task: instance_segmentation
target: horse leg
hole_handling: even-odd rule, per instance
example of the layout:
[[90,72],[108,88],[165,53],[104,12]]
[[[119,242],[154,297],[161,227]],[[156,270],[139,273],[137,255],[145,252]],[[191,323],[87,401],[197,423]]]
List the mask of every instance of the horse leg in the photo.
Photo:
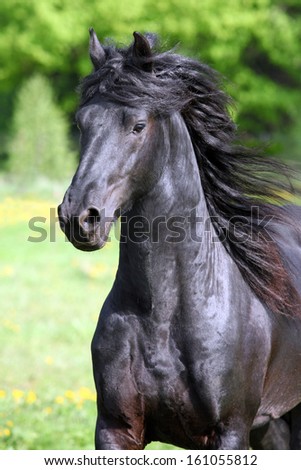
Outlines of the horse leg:
[[249,449],[249,432],[250,430],[248,424],[245,422],[234,420],[226,424],[222,425],[219,431],[216,435],[214,440],[209,448],[213,450],[245,450]]
[[95,446],[96,450],[141,450],[144,448],[144,444],[141,440],[137,439],[130,429],[125,427],[120,423],[116,420],[111,418],[105,418],[101,416],[97,418],[95,437]]
[[218,450],[247,450],[249,447],[249,435],[247,431],[239,430],[228,430],[221,436],[220,437],[220,442],[218,448]]
[[144,406],[142,396],[137,389],[131,371],[131,365],[127,357],[124,361],[124,356],[123,349],[119,350],[115,347],[113,358],[110,348],[102,348],[102,344],[97,333],[95,333],[92,343],[92,353],[94,378],[97,394],[97,406],[98,414],[95,433],[95,445],[97,450],[139,450],[144,448]]
[[252,430],[250,434],[250,446],[255,450],[286,450],[290,449],[290,431],[289,426],[284,419],[280,418],[279,419],[270,421],[262,426]]
[[290,427],[291,430],[290,449],[296,450],[300,450],[301,448],[301,404],[299,404],[288,413],[288,420]]
[[301,404],[300,404],[284,415],[280,418],[276,420],[272,420],[263,426],[252,430],[250,436],[250,445],[255,450],[289,450],[287,449],[297,450],[301,450]]

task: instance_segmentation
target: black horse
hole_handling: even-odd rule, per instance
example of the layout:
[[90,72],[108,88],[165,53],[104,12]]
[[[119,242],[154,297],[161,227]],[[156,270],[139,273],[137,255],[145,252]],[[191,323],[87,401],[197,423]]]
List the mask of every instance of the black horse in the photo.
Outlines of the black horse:
[[76,118],[81,134],[81,157],[78,169],[59,209],[61,226],[75,247],[87,251],[99,249],[106,243],[111,225],[119,216],[121,221],[120,259],[115,282],[103,306],[92,344],[94,374],[97,391],[96,447],[100,449],[141,449],[154,439],[191,449],[247,449],[250,444],[255,448],[300,448],[298,405],[301,401],[301,282],[301,240],[298,207],[283,204],[280,197],[290,191],[290,183],[286,183],[287,168],[236,144],[236,128],[228,112],[229,99],[221,89],[218,75],[208,67],[194,60],[169,52],[156,52],[155,36],[134,33],[134,42],[127,48],[101,45],[92,29],[90,35],[90,55],[95,70],[81,84],[81,102]]

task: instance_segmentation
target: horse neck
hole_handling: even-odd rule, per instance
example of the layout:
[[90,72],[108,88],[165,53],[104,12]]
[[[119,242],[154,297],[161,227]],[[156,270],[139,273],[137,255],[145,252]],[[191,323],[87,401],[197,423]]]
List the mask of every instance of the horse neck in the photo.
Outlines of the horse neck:
[[[217,238],[208,213],[195,155],[188,131],[180,115],[174,115],[166,125],[166,132],[165,164],[160,179],[152,190],[143,198],[138,201],[127,215],[127,222],[123,224],[121,233],[123,241],[120,245],[120,258],[117,279],[127,292],[133,292],[136,299],[141,299],[140,303],[148,309],[153,306],[155,295],[157,302],[164,302],[168,293],[178,293],[180,284],[183,291],[183,279],[189,280],[186,284],[187,289],[193,289],[195,276],[197,285],[196,291],[204,279],[208,279],[208,271],[213,275],[214,269],[213,264],[217,263],[220,256],[220,243],[213,243]],[[143,243],[133,239],[129,220],[142,219],[147,223],[148,232]],[[174,222],[181,226],[181,236],[178,240],[170,225]],[[162,154],[156,157],[162,159]]]
[[[200,178],[200,174],[191,140],[185,124],[181,116],[177,113],[164,123],[164,139],[166,143],[165,148],[160,148],[159,152],[165,154],[153,156],[159,161],[164,161],[163,167],[161,171],[161,176],[153,189],[136,203],[131,211],[131,215],[140,215],[146,218],[149,222],[153,222],[160,218],[166,221],[172,217],[182,217],[181,224],[191,224],[190,216],[193,211],[200,217],[205,220],[209,220],[209,216],[203,191]],[[156,224],[151,223],[150,226],[151,232]],[[165,250],[169,247],[163,244]],[[164,232],[164,222],[162,222]]]

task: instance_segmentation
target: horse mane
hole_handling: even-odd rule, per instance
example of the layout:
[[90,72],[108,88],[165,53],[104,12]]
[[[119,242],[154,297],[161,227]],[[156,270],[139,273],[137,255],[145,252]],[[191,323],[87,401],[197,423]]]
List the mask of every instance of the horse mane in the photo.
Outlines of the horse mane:
[[278,222],[294,226],[295,222],[284,207],[285,196],[289,198],[294,192],[291,183],[291,170],[283,163],[265,157],[253,150],[237,144],[237,130],[229,111],[230,99],[222,89],[222,80],[218,73],[196,60],[182,56],[173,52],[153,52],[151,59],[153,72],[145,71],[141,65],[145,59],[141,58],[141,64],[137,63],[137,57],[133,57],[132,46],[123,49],[110,44],[104,47],[106,60],[100,69],[94,71],[82,81],[80,88],[82,106],[97,93],[126,106],[143,107],[156,115],[167,116],[174,112],[181,113],[190,135],[197,161],[208,210],[217,234],[228,252],[237,265],[243,277],[260,300],[273,312],[295,316],[301,303],[301,299],[294,285],[289,268],[282,256],[274,238],[266,231],[264,221],[266,217],[271,218]]

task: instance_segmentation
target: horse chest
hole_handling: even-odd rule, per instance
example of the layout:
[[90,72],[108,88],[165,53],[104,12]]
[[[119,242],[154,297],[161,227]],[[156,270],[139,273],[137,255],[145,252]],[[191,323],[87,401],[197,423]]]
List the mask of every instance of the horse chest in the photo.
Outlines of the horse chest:
[[176,443],[180,436],[179,445],[195,448],[197,440],[207,437],[208,430],[213,429],[217,421],[215,401],[214,395],[210,396],[210,392],[203,377],[197,373],[194,367],[189,367],[185,360],[185,353],[170,339],[164,344],[153,343],[144,346],[143,361],[132,364],[133,381],[141,399],[144,417],[144,423],[147,439],[168,441]]
[[[160,435],[166,427],[166,433],[170,431],[173,427],[185,435],[200,431],[200,422],[207,426],[214,422],[215,416],[214,396],[210,397],[210,392],[205,378],[202,374],[212,358],[204,357],[194,361],[192,356],[186,354],[187,344],[180,336],[174,337],[170,325],[145,325],[133,316],[127,318],[126,322],[121,317],[117,316],[111,326],[115,333],[110,334],[107,323],[99,339],[102,346],[100,362],[97,369],[102,371],[101,378],[104,407],[110,408],[114,404],[112,412],[129,416],[130,421],[139,416],[158,439],[164,437]],[[115,343],[114,350],[111,343]],[[212,385],[212,374],[210,380]]]

